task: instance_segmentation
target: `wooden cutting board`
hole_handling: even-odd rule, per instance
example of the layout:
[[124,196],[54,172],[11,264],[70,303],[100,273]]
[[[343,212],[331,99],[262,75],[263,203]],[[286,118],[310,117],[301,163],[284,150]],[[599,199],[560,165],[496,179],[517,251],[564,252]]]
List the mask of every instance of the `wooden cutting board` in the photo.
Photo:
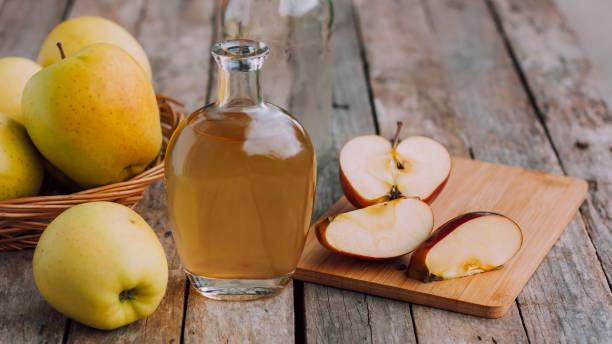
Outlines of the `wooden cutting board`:
[[[566,227],[586,197],[587,183],[583,180],[490,163],[453,157],[453,168],[448,183],[442,192],[432,204],[435,228],[457,215],[472,211],[494,211],[505,215],[516,221],[522,229],[524,239],[522,249],[502,269],[453,280],[425,283],[410,279],[405,274],[406,267],[409,263],[410,255],[387,261],[373,262],[346,257],[332,252],[321,246],[314,235],[314,230],[310,230],[304,251],[294,277],[300,280],[342,288],[483,317],[496,318],[503,316]],[[354,209],[343,196],[323,217]]]

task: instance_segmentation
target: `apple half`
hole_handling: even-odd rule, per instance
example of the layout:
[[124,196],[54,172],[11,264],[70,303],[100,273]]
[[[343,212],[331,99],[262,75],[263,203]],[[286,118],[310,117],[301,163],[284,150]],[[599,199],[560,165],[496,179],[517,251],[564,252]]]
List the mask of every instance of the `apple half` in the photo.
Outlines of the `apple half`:
[[419,246],[413,254],[407,272],[409,277],[426,282],[456,278],[497,269],[507,262],[518,252],[522,245],[522,232],[518,225],[512,220],[505,216],[490,212],[472,212],[454,218],[441,226],[424,242]]
[[401,198],[359,209],[328,218],[315,225],[315,233],[320,243],[325,247],[337,253],[359,258],[376,260],[393,258],[407,254],[417,248],[430,234],[433,228],[433,213],[428,204],[414,198]]
[[402,124],[398,123],[398,128],[393,145],[386,139],[377,135],[366,135],[353,138],[344,145],[340,153],[339,163],[340,167],[340,180],[343,191],[346,197],[355,207],[360,208],[401,197],[417,197],[426,202],[430,203],[443,188],[449,176],[451,168],[451,158],[446,148],[438,142],[430,138],[421,136],[408,137],[397,144],[397,137]]

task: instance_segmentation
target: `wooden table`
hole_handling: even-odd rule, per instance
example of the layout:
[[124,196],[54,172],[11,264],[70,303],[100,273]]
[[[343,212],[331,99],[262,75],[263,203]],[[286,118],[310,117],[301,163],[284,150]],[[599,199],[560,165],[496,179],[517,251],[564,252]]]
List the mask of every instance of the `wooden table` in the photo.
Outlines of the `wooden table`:
[[[390,137],[397,119],[407,124],[402,135],[425,134],[442,141],[455,155],[583,178],[591,184],[587,200],[504,318],[484,319],[318,285],[294,281],[278,297],[247,303],[209,302],[188,287],[170,235],[161,181],[151,187],[137,209],[158,233],[169,259],[170,273],[168,293],[157,311],[148,318],[112,332],[96,331],[65,318],[47,305],[34,286],[31,268],[32,251],[0,253],[0,342],[149,342],[366,343],[458,343],[462,342],[523,343],[562,342],[604,343],[612,338],[612,114],[591,79],[591,65],[552,0],[467,0],[399,1],[335,0],[333,134],[336,151],[352,136],[374,132]],[[46,1],[0,0],[0,56],[15,55],[35,58],[44,36],[63,19],[86,14],[106,16],[120,23],[135,35],[148,53],[153,67],[156,90],[187,102],[187,112],[209,101],[213,68],[208,61],[213,37],[213,1],[111,0],[66,0]],[[341,196],[335,161],[319,174],[326,188],[316,205],[316,217]]]

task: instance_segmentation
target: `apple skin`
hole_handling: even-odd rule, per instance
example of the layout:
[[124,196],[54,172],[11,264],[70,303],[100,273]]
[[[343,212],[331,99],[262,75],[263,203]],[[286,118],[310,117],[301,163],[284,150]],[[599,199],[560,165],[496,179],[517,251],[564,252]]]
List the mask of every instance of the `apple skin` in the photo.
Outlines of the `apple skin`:
[[104,18],[92,16],[85,16],[69,19],[59,24],[48,34],[40,48],[37,61],[41,66],[46,67],[62,60],[57,47],[56,43],[60,42],[67,57],[71,56],[87,46],[97,43],[108,43],[124,49],[128,53],[136,60],[146,74],[149,80],[153,79],[150,65],[147,55],[139,43],[131,34],[118,24],[110,20]]
[[41,66],[34,62],[28,59],[19,57],[6,57],[0,59],[0,89],[0,113],[3,113],[13,118],[23,124],[22,115],[21,102],[23,90],[28,80],[36,73],[41,70]]
[[[92,202],[78,205],[68,209],[51,222],[43,233],[35,250],[33,261],[33,273],[37,288],[50,305],[63,314],[79,322],[95,328],[108,330],[120,327],[149,315],[156,309],[165,294],[168,277],[168,267],[164,251],[156,235],[146,222],[134,211],[122,205],[109,202]],[[121,295],[130,297],[121,301]]]
[[22,99],[23,120],[30,137],[37,148],[48,161],[81,187],[88,188],[124,181],[141,172],[158,156],[162,142],[162,133],[158,105],[152,85],[143,71],[132,57],[122,49],[108,43],[98,43],[89,46],[73,55],[38,72],[26,84]]
[[[359,194],[350,183],[346,177],[343,171],[341,165],[339,168],[339,174],[340,184],[344,194],[348,201],[354,206],[359,209],[376,204],[392,200],[390,195],[386,195],[377,199],[372,200],[368,200],[360,196]],[[441,184],[428,196],[421,200],[424,202],[430,204],[434,201],[444,188],[446,185],[450,176],[450,171],[452,171],[452,160],[451,162],[451,166],[449,173]]]
[[[494,212],[482,211],[478,211],[460,215],[446,222],[433,232],[431,236],[420,245],[412,254],[409,266],[406,272],[408,277],[425,282],[439,281],[444,280],[440,277],[429,273],[427,269],[426,262],[427,254],[432,247],[456,229],[456,228],[469,221],[476,218],[490,215],[503,217],[514,223],[519,227],[513,220],[503,215]],[[501,265],[495,269],[500,269],[503,265]],[[519,252],[520,248],[515,254]]]
[[[449,173],[442,183],[428,196],[423,199],[422,201],[426,203],[430,204],[434,201],[444,188],[446,185],[450,176],[450,170]],[[452,161],[451,163],[451,172],[452,170]]]
[[0,200],[13,199],[23,197],[33,196],[37,194],[42,184],[44,175],[43,160],[28,136],[26,129],[18,122],[9,116],[4,114],[0,113]]

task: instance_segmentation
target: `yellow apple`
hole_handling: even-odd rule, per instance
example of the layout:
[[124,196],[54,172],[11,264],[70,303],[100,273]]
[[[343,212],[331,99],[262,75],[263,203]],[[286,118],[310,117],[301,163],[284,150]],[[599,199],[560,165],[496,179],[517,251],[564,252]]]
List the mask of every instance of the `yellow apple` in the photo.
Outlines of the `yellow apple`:
[[40,66],[34,62],[28,59],[19,57],[6,57],[0,59],[0,111],[22,123],[22,116],[21,105],[22,93],[25,85],[32,75],[41,70]]
[[119,47],[105,43],[96,43],[65,59],[44,69],[32,77],[24,89],[22,104],[24,123],[33,142],[45,158],[76,183],[83,187],[90,187],[123,181],[141,172],[156,158],[161,146],[162,138],[159,111],[152,85],[143,71],[132,57]]
[[124,206],[109,202],[92,202],[75,206],[65,211],[52,221],[43,233],[35,250],[33,260],[33,270],[35,282],[42,295],[56,310],[73,319],[86,325],[100,329],[114,329],[150,315],[157,308],[165,293],[168,276],[168,268],[164,251],[156,235],[146,222],[134,211]]
[[0,200],[32,196],[37,194],[43,181],[44,171],[42,160],[39,154],[29,138],[25,128],[15,120],[4,114],[0,113]]
[[44,41],[39,52],[38,58],[38,62],[41,66],[46,67],[61,60],[61,56],[56,46],[59,41],[62,45],[66,56],[70,56],[90,45],[96,43],[109,43],[117,46],[125,50],[136,60],[146,73],[149,79],[151,79],[151,68],[146,53],[134,37],[122,27],[116,23],[105,18],[88,16],[71,19],[63,22],[56,26],[48,35]]

